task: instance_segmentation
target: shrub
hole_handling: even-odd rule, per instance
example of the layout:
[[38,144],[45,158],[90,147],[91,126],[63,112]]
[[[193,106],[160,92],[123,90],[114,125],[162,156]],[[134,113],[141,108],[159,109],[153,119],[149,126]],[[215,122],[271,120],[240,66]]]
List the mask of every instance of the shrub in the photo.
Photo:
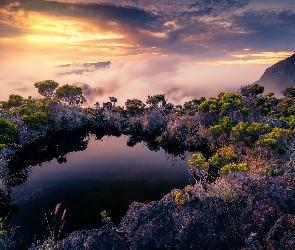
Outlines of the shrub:
[[222,133],[229,133],[232,129],[234,126],[234,122],[227,116],[223,116],[225,117],[220,118],[217,125],[211,126],[209,128],[211,131],[219,135]]
[[233,141],[239,141],[245,144],[253,143],[254,141],[258,140],[259,136],[268,133],[272,130],[272,127],[268,125],[260,124],[259,123],[239,122],[236,126],[232,128],[231,137]]
[[277,174],[278,172],[279,171],[275,168],[270,166],[265,166],[263,169],[264,174],[267,176],[273,176]]
[[225,175],[230,173],[231,172],[239,171],[244,172],[248,172],[249,170],[246,164],[244,163],[231,163],[226,165],[221,168],[220,167],[220,172],[221,174],[225,174]]
[[224,147],[223,147],[217,150],[217,152],[210,158],[208,162],[213,165],[216,166],[218,166],[222,165],[227,164],[233,161],[237,158],[237,156],[232,147],[228,146]]
[[196,168],[201,167],[199,166],[203,166],[203,165],[206,161],[206,159],[202,154],[198,153],[194,153],[190,158],[188,161],[189,166]]
[[102,217],[102,221],[107,223],[111,223],[111,219],[108,215],[106,211],[107,210],[104,210],[100,213]]
[[174,202],[178,205],[184,205],[186,203],[186,199],[185,195],[180,191],[176,190],[173,192],[173,196]]
[[1,118],[0,121],[0,149],[4,147],[7,144],[16,142],[19,131],[18,127],[14,124],[7,120],[3,118]]
[[268,138],[264,138],[266,139],[262,139],[256,142],[255,145],[260,146],[266,146],[270,149],[274,149],[278,148],[278,144],[276,139]]
[[44,124],[48,121],[49,117],[47,113],[40,111],[36,111],[38,112],[32,112],[31,114],[27,115],[23,115],[22,118],[25,123],[31,128],[36,129],[38,128],[39,124]]

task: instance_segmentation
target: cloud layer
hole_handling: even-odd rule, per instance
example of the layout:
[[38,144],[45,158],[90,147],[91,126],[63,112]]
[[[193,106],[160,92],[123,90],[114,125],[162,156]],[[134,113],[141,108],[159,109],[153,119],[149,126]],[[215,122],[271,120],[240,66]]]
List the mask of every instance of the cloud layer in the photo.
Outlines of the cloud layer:
[[145,100],[147,95],[165,93],[171,101],[180,103],[196,97],[217,95],[220,91],[236,91],[243,84],[249,84],[259,79],[266,67],[294,53],[295,43],[295,4],[293,0],[274,1],[252,0],[165,0],[161,1],[125,0],[116,1],[96,0],[0,0],[0,68],[0,99],[6,99],[10,93],[19,93],[26,97],[31,94],[37,97],[33,82],[52,78],[62,84],[75,84],[82,87],[90,103],[97,101],[102,102],[108,101],[108,96],[115,96],[122,106],[127,98],[137,98]]
[[[68,82],[73,83],[80,83],[75,85],[82,87],[86,98],[89,100],[88,104],[92,104],[98,101],[100,103],[108,101],[108,96],[115,96],[118,100],[118,105],[123,105],[127,99],[137,98],[145,102],[148,95],[160,94],[165,94],[169,101],[176,104],[182,104],[186,101],[203,96],[209,97],[214,96],[223,91],[232,91],[237,92],[241,85],[250,84],[260,77],[264,70],[265,66],[241,65],[221,65],[217,66],[197,65],[188,65],[179,57],[169,58],[152,56],[147,58],[128,61],[120,61],[113,64],[110,67],[90,72],[86,71],[82,74],[68,74],[59,78],[59,81],[64,84]],[[248,74],[251,70],[251,75]]]
[[[265,2],[263,9],[259,8],[259,0],[193,0],[178,1],[174,0],[154,1],[124,0],[116,3],[112,2],[106,3],[98,0],[90,2],[72,1],[68,2],[39,0],[14,0],[10,1],[2,1],[0,7],[0,20],[1,36],[12,37],[18,35],[24,39],[31,41],[64,43],[61,55],[75,51],[70,48],[76,49],[76,53],[87,55],[91,53],[99,53],[110,56],[109,60],[114,61],[114,58],[155,53],[162,54],[174,54],[207,58],[228,58],[231,53],[247,48],[254,52],[271,51],[286,51],[293,50],[295,46],[295,35],[294,31],[295,15],[295,3],[291,0],[281,1],[281,5],[277,6],[270,1]],[[47,52],[52,52],[53,47],[57,49],[53,44],[46,44]],[[65,48],[66,44],[71,44],[68,49]]]

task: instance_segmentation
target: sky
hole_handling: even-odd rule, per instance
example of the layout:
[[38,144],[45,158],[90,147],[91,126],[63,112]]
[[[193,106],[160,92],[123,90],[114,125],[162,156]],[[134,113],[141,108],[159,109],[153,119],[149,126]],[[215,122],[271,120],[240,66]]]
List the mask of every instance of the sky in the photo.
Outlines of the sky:
[[178,104],[203,96],[209,97],[214,96],[223,91],[238,91],[241,85],[250,84],[258,80],[265,70],[273,64],[293,54],[295,46],[295,0],[148,0],[54,0],[0,0],[0,100],[6,100],[11,93],[19,94],[25,97],[31,96],[38,97],[37,91],[34,87],[35,82],[50,79],[57,81],[60,85],[73,84],[82,88],[90,106],[95,102],[107,102],[110,95],[116,97],[120,106],[128,99],[136,98],[146,101],[148,95],[165,94],[168,101]]

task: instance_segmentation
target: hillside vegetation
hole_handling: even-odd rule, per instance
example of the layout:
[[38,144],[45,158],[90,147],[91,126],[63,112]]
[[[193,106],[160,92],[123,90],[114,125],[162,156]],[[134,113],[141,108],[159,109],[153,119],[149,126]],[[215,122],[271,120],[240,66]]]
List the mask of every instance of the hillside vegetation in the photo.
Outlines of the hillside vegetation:
[[[7,193],[6,184],[9,171],[6,166],[7,157],[26,145],[45,137],[56,131],[74,131],[82,128],[97,129],[104,131],[111,130],[130,135],[148,135],[153,137],[158,147],[176,146],[194,150],[205,146],[211,153],[209,157],[197,152],[188,160],[189,170],[196,180],[198,188],[208,194],[221,197],[225,202],[225,211],[237,210],[239,205],[237,201],[242,199],[240,189],[246,189],[245,182],[254,184],[257,179],[281,178],[294,172],[295,150],[295,87],[288,87],[282,91],[284,97],[280,99],[276,98],[273,93],[264,93],[264,87],[257,84],[242,86],[237,93],[221,93],[216,97],[206,98],[198,97],[181,105],[176,105],[169,103],[164,94],[148,96],[146,101],[135,99],[127,99],[124,107],[116,106],[117,98],[109,97],[110,101],[102,104],[97,103],[92,107],[81,107],[85,101],[81,88],[69,85],[60,86],[53,79],[35,83],[38,92],[45,97],[40,99],[26,98],[15,94],[10,95],[8,100],[1,102],[0,114],[1,194],[3,200]],[[196,195],[196,187],[189,192],[189,186],[187,190],[174,191],[173,200],[177,206],[181,206],[201,195]],[[220,191],[226,190],[225,194]]]

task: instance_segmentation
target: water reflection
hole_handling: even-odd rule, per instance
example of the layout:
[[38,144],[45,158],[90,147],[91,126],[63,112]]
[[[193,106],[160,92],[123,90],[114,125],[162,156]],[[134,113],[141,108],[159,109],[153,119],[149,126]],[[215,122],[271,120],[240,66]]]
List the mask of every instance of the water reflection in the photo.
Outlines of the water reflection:
[[26,147],[25,147],[10,158],[9,161],[10,175],[8,181],[8,185],[13,186],[17,186],[25,182],[29,176],[30,168],[29,166],[33,166],[40,165],[45,162],[55,159],[60,163],[65,163],[67,158],[66,155],[71,152],[75,152],[84,150],[87,148],[89,140],[88,131],[79,131],[74,133],[72,132],[61,132],[50,135],[45,140],[41,140]]
[[101,226],[101,219],[100,212],[105,208],[115,224],[119,222],[127,210],[130,203],[134,201],[145,202],[157,200],[174,188],[181,188],[190,183],[190,179],[185,158],[186,154],[183,150],[175,149],[176,154],[170,155],[155,142],[155,138],[150,138],[139,136],[128,136],[122,135],[110,136],[110,131],[108,136],[102,136],[101,130],[90,134],[87,130],[74,133],[62,133],[50,136],[49,140],[39,142],[23,150],[10,159],[11,179],[17,177],[17,180],[11,181],[12,191],[12,200],[20,207],[20,212],[11,218],[12,224],[20,227],[16,234],[24,239],[19,249],[25,249],[32,241],[34,234],[40,239],[47,234],[44,213],[49,213],[60,201],[68,211],[66,225],[63,231],[63,237],[67,235],[73,230],[97,228]]

